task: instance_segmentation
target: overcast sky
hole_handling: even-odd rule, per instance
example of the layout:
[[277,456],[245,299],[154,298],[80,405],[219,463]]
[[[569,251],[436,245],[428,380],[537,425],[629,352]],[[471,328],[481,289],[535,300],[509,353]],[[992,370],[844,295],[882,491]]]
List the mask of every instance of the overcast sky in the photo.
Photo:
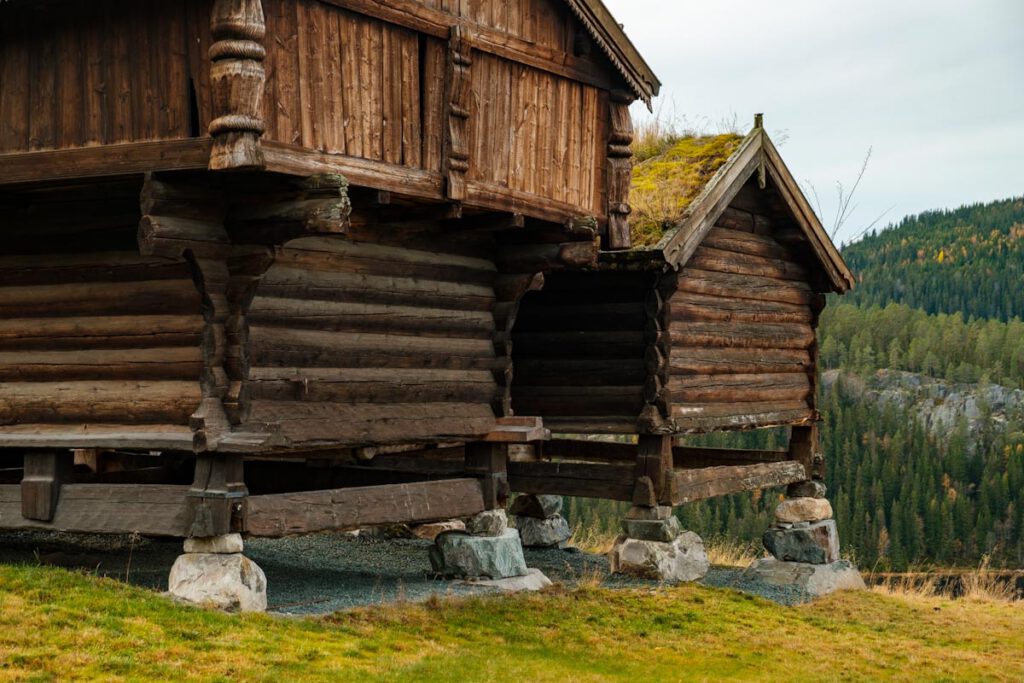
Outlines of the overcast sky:
[[1024,0],[604,0],[664,84],[653,106],[665,116],[685,118],[691,125],[712,127],[735,118],[745,132],[757,111],[765,112],[765,127],[775,140],[788,136],[779,151],[805,190],[811,182],[820,195],[826,228],[834,221],[836,180],[851,184],[869,147],[874,151],[855,201],[859,206],[836,239],[849,241],[880,214],[893,206],[880,225],[920,211],[1024,194]]

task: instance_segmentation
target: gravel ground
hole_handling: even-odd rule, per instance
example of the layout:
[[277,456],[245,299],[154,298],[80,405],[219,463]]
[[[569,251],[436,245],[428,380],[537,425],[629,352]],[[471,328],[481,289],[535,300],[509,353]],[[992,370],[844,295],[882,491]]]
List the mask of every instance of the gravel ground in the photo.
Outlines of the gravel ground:
[[[285,614],[322,614],[353,607],[401,600],[422,601],[432,595],[468,595],[498,590],[466,582],[434,579],[428,558],[429,541],[402,539],[385,540],[339,534],[319,534],[281,539],[254,539],[246,542],[246,555],[255,561],[267,574],[269,611]],[[0,563],[39,563],[86,570],[161,591],[166,590],[169,568],[182,550],[179,540],[142,539],[123,536],[89,536],[44,532],[0,532]],[[554,582],[571,586],[582,580],[598,580],[606,587],[658,586],[657,582],[610,575],[606,558],[573,550],[525,550],[527,565],[538,568]],[[739,569],[713,567],[702,581],[706,585],[738,589],[786,604],[796,604],[809,599],[801,591],[744,579]]]

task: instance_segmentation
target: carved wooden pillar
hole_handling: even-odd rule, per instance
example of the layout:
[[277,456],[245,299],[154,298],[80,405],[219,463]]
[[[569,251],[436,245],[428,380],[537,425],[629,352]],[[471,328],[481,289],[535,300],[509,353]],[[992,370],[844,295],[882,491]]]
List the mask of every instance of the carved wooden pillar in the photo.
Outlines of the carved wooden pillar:
[[463,201],[466,196],[465,176],[469,168],[470,146],[468,119],[469,119],[472,93],[472,85],[470,68],[472,63],[471,53],[472,49],[461,28],[456,26],[451,28],[446,79],[446,87],[448,107],[448,127],[446,139],[445,172],[448,198],[454,201]]
[[634,96],[628,93],[617,91],[610,94],[610,130],[608,144],[607,178],[608,224],[606,243],[608,249],[628,249],[631,245],[628,218],[632,210],[628,202],[632,169],[632,151],[630,147],[633,141],[633,128],[629,108]]
[[264,16],[260,0],[214,0],[211,16],[211,29],[214,41],[210,48],[213,118],[208,128],[214,142],[209,163],[210,170],[261,168],[265,165],[259,141],[264,129],[262,110],[265,75],[263,64],[265,52],[262,42],[265,32]]

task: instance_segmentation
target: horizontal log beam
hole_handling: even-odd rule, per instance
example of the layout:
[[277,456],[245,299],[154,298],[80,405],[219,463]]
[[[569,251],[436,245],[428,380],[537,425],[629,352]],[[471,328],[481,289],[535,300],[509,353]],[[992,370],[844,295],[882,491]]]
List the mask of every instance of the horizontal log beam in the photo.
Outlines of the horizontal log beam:
[[673,446],[674,467],[686,469],[735,465],[743,465],[778,462],[792,459],[786,451],[689,447],[691,446]]
[[635,461],[637,452],[637,444],[629,443],[589,440],[581,439],[554,439],[542,445],[544,457],[553,457],[571,460],[613,462],[626,462],[631,463]]
[[599,498],[626,501],[633,500],[634,480],[634,464],[621,465],[553,462],[509,462],[508,467],[509,485],[513,492]]
[[415,523],[470,516],[484,511],[484,503],[479,480],[466,478],[282,494],[248,497],[247,530],[250,536],[272,537],[323,531],[342,530],[387,523]]
[[676,471],[673,492],[673,505],[680,505],[700,500],[742,492],[785,485],[807,479],[807,474],[802,464],[795,461],[777,462],[735,466],[709,467]]
[[170,425],[77,424],[43,424],[28,423],[0,426],[0,448],[112,448],[192,451],[193,446],[193,432],[187,425]]
[[812,359],[808,350],[801,349],[741,348],[719,348],[687,347],[674,345],[670,360],[670,374],[684,376],[699,375],[807,372],[812,365]]
[[45,522],[22,518],[21,487],[17,485],[0,485],[0,528],[17,529],[40,529],[87,533],[137,533],[150,536],[182,537],[186,535],[188,525],[187,486],[114,484],[66,484],[61,487],[59,499],[51,522]]

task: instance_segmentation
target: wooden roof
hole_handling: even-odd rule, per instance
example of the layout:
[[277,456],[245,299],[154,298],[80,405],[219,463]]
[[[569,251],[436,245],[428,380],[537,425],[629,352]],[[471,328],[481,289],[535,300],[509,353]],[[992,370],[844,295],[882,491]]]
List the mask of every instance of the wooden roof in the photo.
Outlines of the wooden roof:
[[652,98],[659,93],[661,83],[624,31],[623,26],[619,24],[601,0],[564,0],[571,10],[581,21],[612,63],[633,89],[634,93],[650,107]]
[[756,173],[765,181],[771,180],[795,222],[806,238],[833,291],[841,293],[854,287],[854,277],[764,129],[757,124],[700,190],[690,188],[693,197],[677,221],[666,230],[660,240],[652,246],[644,246],[625,251],[602,252],[601,260],[606,263],[629,264],[655,261],[677,268],[684,267],[709,231],[740,190]]

